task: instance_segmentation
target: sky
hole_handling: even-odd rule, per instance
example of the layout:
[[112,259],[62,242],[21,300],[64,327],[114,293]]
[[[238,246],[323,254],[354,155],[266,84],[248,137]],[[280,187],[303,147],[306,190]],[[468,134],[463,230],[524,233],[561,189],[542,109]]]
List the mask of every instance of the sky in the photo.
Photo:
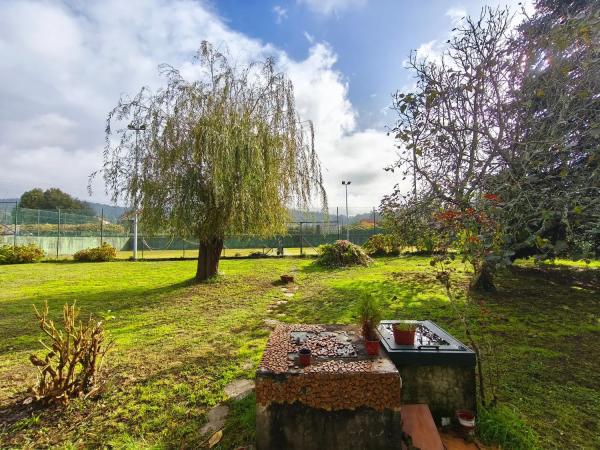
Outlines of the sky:
[[387,132],[396,120],[389,107],[394,91],[409,89],[414,81],[403,65],[412,49],[422,57],[438,58],[453,26],[467,14],[477,15],[483,5],[507,5],[519,12],[517,0],[290,0],[260,1],[238,0],[39,0],[0,0],[0,198],[13,198],[34,187],[57,187],[87,201],[109,202],[101,178],[94,183],[91,197],[87,192],[88,174],[101,168],[106,115],[123,95],[134,95],[143,85],[155,89],[162,85],[156,66],[166,62],[192,75],[193,55],[204,39],[227,51],[237,65],[272,57],[294,84],[297,108],[303,120],[312,120],[315,127],[315,143],[322,165],[330,207],[344,206],[343,179],[352,181],[347,195],[350,206],[371,209],[401,180],[398,175],[382,170],[395,160],[397,148]]

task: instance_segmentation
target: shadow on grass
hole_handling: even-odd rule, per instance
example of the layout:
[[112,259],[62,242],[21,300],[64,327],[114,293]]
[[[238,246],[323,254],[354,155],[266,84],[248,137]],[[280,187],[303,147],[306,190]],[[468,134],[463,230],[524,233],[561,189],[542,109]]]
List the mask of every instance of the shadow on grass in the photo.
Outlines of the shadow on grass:
[[325,267],[321,265],[314,259],[311,263],[307,264],[302,267],[301,271],[308,274],[319,273],[330,273],[345,269],[343,268],[335,268]]
[[[298,299],[288,303],[284,309],[288,316],[288,321],[312,323],[349,323],[356,322],[357,318],[356,308],[359,300],[366,295],[372,295],[380,301],[385,319],[405,318],[418,319],[431,319],[431,313],[442,310],[448,312],[447,301],[433,290],[431,285],[422,283],[418,280],[407,280],[398,281],[392,277],[382,280],[363,280],[358,273],[356,280],[339,284],[335,284],[326,288],[321,287],[304,290],[302,296]],[[437,313],[433,315],[438,318],[447,316]]]
[[569,286],[576,286],[597,291],[600,290],[600,270],[591,268],[581,268],[559,267],[546,266],[534,267],[511,266],[510,271],[513,275],[523,278],[530,278],[544,280],[552,283]]
[[[7,302],[2,305],[2,316],[0,320],[0,355],[30,348],[32,343],[40,333],[34,315],[33,305],[39,308],[43,306],[44,300],[48,302],[51,319],[60,322],[63,304],[75,302],[81,310],[82,317],[86,317],[92,310],[95,315],[110,310],[110,314],[116,316],[126,316],[131,315],[136,311],[169,300],[169,295],[191,286],[195,285],[195,280],[192,278],[172,284],[155,288],[142,288],[131,286],[125,289],[89,292],[84,295],[80,293],[74,294],[67,292],[24,299],[20,299],[19,302]],[[28,309],[23,305],[27,303]]]
[[[199,431],[206,420],[206,415],[210,408],[218,404],[223,404],[231,408],[223,431],[224,437],[216,449],[235,448],[243,444],[252,444],[254,437],[255,398],[253,394],[241,400],[227,399],[223,392],[225,385],[240,376],[239,361],[234,360],[235,348],[231,346],[219,349],[220,353],[188,358],[171,368],[155,371],[146,378],[137,381],[136,385],[143,389],[150,389],[153,396],[146,395],[144,402],[149,402],[160,408],[156,413],[160,420],[155,423],[155,429],[148,429],[145,417],[139,417],[139,422],[131,423],[130,432],[134,437],[148,432],[155,433],[161,437],[157,448],[174,449],[190,449],[205,448],[210,434],[204,435]],[[133,398],[129,399],[129,403],[141,403],[134,386],[127,389],[133,391]]]

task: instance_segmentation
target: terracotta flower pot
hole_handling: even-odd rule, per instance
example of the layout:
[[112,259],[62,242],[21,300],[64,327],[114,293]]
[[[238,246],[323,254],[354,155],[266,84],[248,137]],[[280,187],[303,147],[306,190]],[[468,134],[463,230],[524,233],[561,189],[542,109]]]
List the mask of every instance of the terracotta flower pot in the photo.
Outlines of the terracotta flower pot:
[[456,416],[461,428],[465,433],[470,434],[474,431],[475,427],[475,415],[472,411],[466,410],[456,410]]
[[393,326],[393,332],[395,343],[399,345],[414,345],[415,335],[416,330],[414,329],[405,330],[397,329]]
[[299,353],[299,363],[301,367],[305,367],[310,365],[311,363],[311,350],[308,348],[301,348],[298,353]]
[[284,274],[286,275],[280,275],[281,282],[285,284],[292,283],[294,282],[294,277],[291,275]]
[[366,351],[369,356],[375,356],[379,354],[380,341],[378,339],[376,340],[365,340],[365,347]]

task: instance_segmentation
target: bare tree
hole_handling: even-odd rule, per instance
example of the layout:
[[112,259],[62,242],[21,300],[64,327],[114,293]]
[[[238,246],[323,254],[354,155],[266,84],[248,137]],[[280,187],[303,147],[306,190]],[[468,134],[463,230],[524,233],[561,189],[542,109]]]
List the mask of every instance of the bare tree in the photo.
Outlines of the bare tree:
[[[420,201],[428,205],[436,203],[442,207],[463,210],[470,208],[482,193],[482,187],[489,176],[498,171],[503,161],[509,161],[513,158],[518,124],[511,119],[512,102],[508,101],[519,84],[515,82],[515,56],[511,42],[511,15],[507,9],[494,9],[485,7],[478,19],[468,17],[455,29],[446,49],[439,60],[421,59],[417,53],[412,52],[407,65],[417,79],[413,92],[394,94],[394,107],[398,114],[398,123],[392,130],[400,145],[399,159],[389,170],[399,169],[405,177],[413,176],[413,204]],[[398,188],[385,200],[384,206],[398,203],[403,193]],[[484,264],[479,270],[492,274]],[[490,280],[482,280],[482,286],[490,286]]]

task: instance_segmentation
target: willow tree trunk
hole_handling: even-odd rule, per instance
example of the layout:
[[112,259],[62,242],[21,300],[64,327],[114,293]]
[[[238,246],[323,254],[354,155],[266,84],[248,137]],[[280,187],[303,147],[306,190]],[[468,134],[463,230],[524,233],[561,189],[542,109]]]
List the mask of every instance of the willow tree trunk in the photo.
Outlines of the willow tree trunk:
[[217,275],[219,262],[223,246],[223,238],[214,238],[204,241],[200,241],[198,259],[196,278],[195,278],[197,282],[202,282],[216,275]]

